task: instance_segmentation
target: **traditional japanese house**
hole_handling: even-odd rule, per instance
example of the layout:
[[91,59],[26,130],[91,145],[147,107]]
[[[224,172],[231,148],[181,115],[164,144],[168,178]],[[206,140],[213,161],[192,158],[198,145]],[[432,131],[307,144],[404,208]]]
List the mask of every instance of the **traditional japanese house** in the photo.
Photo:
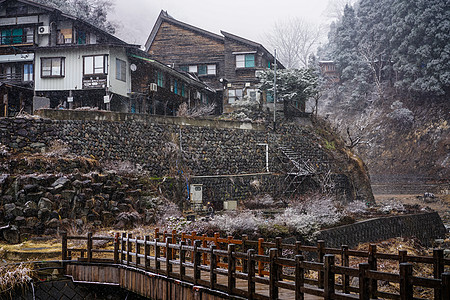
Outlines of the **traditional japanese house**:
[[[0,0],[0,30],[1,34],[0,57],[0,94],[3,106],[0,115],[13,115],[22,109],[30,112],[39,107],[56,107],[67,108],[90,107],[126,112],[148,112],[166,114],[175,114],[179,104],[184,101],[192,105],[200,101],[207,102],[209,98],[214,98],[214,93],[204,84],[187,74],[182,74],[166,66],[151,59],[135,45],[129,44],[83,20],[64,13],[57,9],[26,0]],[[154,110],[149,110],[143,104],[151,100],[155,102]],[[144,74],[145,70],[149,70],[149,74]],[[159,87],[154,89],[152,83]]]
[[[226,32],[222,31],[220,35],[201,29],[177,20],[169,15],[166,11],[161,11],[144,47],[151,57],[171,66],[177,70],[195,74],[198,78],[214,88],[217,94],[217,102],[225,112],[233,110],[233,105],[247,97],[252,100],[262,102],[270,102],[274,99],[259,92],[258,87],[259,80],[257,76],[257,71],[273,67],[274,56],[260,44]],[[282,64],[277,61],[277,68],[284,68]]]

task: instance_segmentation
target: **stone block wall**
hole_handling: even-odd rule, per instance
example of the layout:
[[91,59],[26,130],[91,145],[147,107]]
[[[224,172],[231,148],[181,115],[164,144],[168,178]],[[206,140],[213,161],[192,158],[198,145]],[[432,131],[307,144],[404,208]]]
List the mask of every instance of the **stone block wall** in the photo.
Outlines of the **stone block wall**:
[[322,230],[317,238],[319,240],[324,240],[327,247],[339,247],[342,245],[347,245],[350,247],[354,247],[361,243],[370,242],[374,242],[396,237],[415,237],[425,244],[429,244],[432,239],[444,237],[447,232],[437,212],[412,215],[406,215],[381,218],[363,221],[352,224],[325,230]]
[[[65,111],[43,110],[39,114],[53,119],[0,119],[0,142],[17,151],[38,151],[44,147],[50,147],[51,141],[60,140],[67,144],[72,153],[105,161],[126,161],[139,165],[153,176],[177,176],[181,170],[191,176],[212,176],[257,174],[266,173],[266,148],[263,144],[269,144],[269,171],[273,174],[285,174],[291,167],[280,151],[279,147],[291,148],[302,157],[303,161],[309,164],[319,172],[330,170],[336,174],[343,174],[346,180],[340,180],[339,189],[346,191],[346,200],[354,199],[359,192],[347,170],[346,163],[339,162],[322,147],[320,139],[311,129],[297,125],[280,125],[275,133],[258,124],[211,120],[191,120],[183,118],[164,118],[155,116],[87,111]],[[222,191],[217,193],[223,195],[227,193],[237,195],[232,199],[238,199],[246,196],[250,189],[245,179],[244,186],[240,186],[236,192],[232,193]],[[214,179],[211,188],[218,187],[218,179]],[[222,185],[226,186],[229,179],[222,179]],[[271,179],[264,182],[274,182]],[[264,188],[270,190],[270,185]]]

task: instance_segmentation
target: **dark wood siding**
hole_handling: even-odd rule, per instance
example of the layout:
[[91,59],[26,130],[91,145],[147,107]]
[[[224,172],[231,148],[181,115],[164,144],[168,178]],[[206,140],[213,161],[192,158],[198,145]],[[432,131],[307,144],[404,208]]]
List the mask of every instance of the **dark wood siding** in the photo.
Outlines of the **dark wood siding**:
[[208,83],[213,83],[214,88],[219,88],[222,86],[218,82],[219,78],[225,76],[224,68],[225,64],[224,57],[224,45],[223,41],[214,38],[164,21],[161,25],[152,44],[149,49],[149,54],[155,59],[168,65],[173,65],[175,69],[179,69],[181,65],[216,64],[216,76],[208,76],[202,79]]

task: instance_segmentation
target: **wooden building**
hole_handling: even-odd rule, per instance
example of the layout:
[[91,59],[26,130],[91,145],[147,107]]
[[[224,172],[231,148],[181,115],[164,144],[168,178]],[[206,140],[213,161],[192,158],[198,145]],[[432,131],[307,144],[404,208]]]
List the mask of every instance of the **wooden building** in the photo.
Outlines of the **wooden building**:
[[[81,19],[64,13],[60,10],[27,0],[0,0],[0,97],[1,101],[0,116],[15,116],[21,109],[31,113],[38,107],[53,107],[70,108],[87,107],[126,112],[154,112],[162,114],[175,114],[179,104],[184,101],[193,105],[201,101],[206,102],[216,94],[208,86],[188,74],[182,74],[162,64],[149,59],[147,54],[139,49],[139,45],[129,44]],[[148,109],[145,105],[151,95],[156,104],[154,111]],[[149,93],[150,83],[157,84],[161,88]],[[150,74],[143,74],[143,70],[148,70]],[[146,85],[143,90],[140,85]]]
[[[221,31],[221,36],[174,19],[165,11],[161,11],[146,43],[145,47],[150,56],[177,70],[193,74],[213,88],[217,94],[217,102],[225,112],[233,110],[233,104],[238,103],[246,97],[252,100],[261,102],[272,101],[259,91],[258,86],[259,80],[257,76],[257,71],[273,67],[274,56],[260,44],[226,32]],[[278,61],[277,68],[284,68]]]

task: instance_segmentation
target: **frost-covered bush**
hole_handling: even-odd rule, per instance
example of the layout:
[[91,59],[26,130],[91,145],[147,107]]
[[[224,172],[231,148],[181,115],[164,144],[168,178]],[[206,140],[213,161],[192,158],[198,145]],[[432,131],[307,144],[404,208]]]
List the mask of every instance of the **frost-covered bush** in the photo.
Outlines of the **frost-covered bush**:
[[345,207],[344,212],[344,213],[349,214],[361,214],[366,212],[367,210],[367,206],[365,202],[361,201],[352,201]]
[[280,203],[280,202],[273,201],[275,200],[270,195],[266,194],[264,195],[258,196],[244,200],[242,203],[247,209],[263,209],[279,207]]
[[391,106],[392,112],[387,115],[390,118],[395,121],[399,124],[404,127],[408,127],[411,126],[414,121],[414,115],[412,111],[407,108],[403,107],[403,103],[400,101],[395,101]]
[[392,212],[405,212],[406,208],[405,210],[404,204],[399,201],[392,201],[388,203],[387,203],[380,208],[380,211],[384,213],[388,214]]
[[180,217],[170,216],[164,220],[164,222],[162,225],[162,229],[169,231],[175,230],[178,232],[182,232],[190,229],[190,226],[192,222],[187,220],[186,218],[179,216]]

